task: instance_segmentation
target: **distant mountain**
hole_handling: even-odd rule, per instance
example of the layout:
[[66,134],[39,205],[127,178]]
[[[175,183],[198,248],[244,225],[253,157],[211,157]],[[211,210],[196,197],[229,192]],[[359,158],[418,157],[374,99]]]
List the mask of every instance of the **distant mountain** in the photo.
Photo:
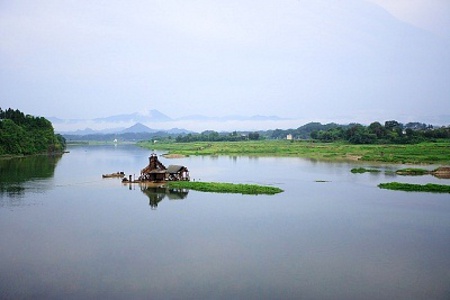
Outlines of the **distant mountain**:
[[183,134],[194,133],[196,132],[184,129],[177,128],[173,128],[169,130],[166,130],[167,133],[172,134]]
[[72,131],[56,131],[59,133],[63,135],[70,135],[83,136],[87,135],[104,134],[115,134],[119,133],[124,130],[126,129],[122,128],[110,128],[98,130],[95,130],[90,128],[86,128],[84,129],[80,129]]
[[160,129],[152,129],[148,127],[141,123],[136,123],[136,124],[119,132],[118,134],[133,133],[148,133],[169,134],[182,134],[193,133],[193,131],[185,130],[187,129],[173,128],[168,130]]
[[151,110],[146,112],[142,113],[137,112],[129,114],[123,114],[106,117],[93,119],[93,121],[104,122],[128,122],[132,121],[145,123],[146,122],[160,122],[171,121],[172,119],[168,116],[162,113],[157,110]]
[[136,134],[142,135],[143,134],[173,135],[178,134],[183,134],[194,133],[194,131],[186,130],[187,129],[174,128],[166,130],[167,129],[153,129],[139,122],[128,128],[113,128],[109,129],[95,130],[88,128],[81,130],[58,132],[66,136],[94,136],[109,135],[122,136]]
[[146,126],[141,123],[136,123],[136,124],[132,126],[121,131],[120,133],[152,133],[157,131]]
[[213,118],[202,115],[187,115],[189,116],[184,116],[176,119],[179,121],[207,121],[212,119]]
[[286,118],[282,118],[274,115],[270,116],[255,115],[251,116],[235,115],[230,115],[219,117],[214,117],[197,114],[193,115],[184,116],[174,119],[157,110],[152,110],[142,113],[138,112],[127,114],[122,114],[105,117],[90,119],[63,119],[55,117],[48,118],[52,123],[59,124],[65,123],[68,124],[72,124],[90,121],[96,122],[115,123],[144,123],[162,122],[179,121],[255,121],[278,120],[286,120]]
[[76,135],[83,135],[94,134],[98,132],[90,128],[85,128],[87,129],[79,130],[78,130],[71,132],[71,134]]
[[176,119],[179,120],[202,121],[220,121],[224,122],[229,121],[258,121],[279,120],[283,120],[285,119],[277,116],[267,116],[255,115],[251,116],[233,115],[229,115],[221,117],[210,117],[202,115],[188,115],[190,116],[186,116]]
[[277,120],[282,120],[285,118],[281,118],[277,116],[267,116],[255,115],[251,117],[250,116],[250,120],[258,121],[262,121]]
[[[180,124],[176,123],[181,121],[181,124],[189,123],[189,125],[196,123],[201,124],[202,122],[206,123],[211,122],[211,123],[218,122],[223,123],[235,121],[244,122],[252,122],[277,121],[290,120],[273,115],[269,116],[257,115],[250,116],[236,115],[229,115],[221,117],[199,115],[201,114],[184,116],[179,118],[172,118],[157,110],[150,110],[145,112],[138,112],[127,114],[123,114],[91,119],[63,119],[55,117],[48,118],[54,126],[56,132],[66,135],[72,135],[81,136],[93,134],[113,134],[136,133],[151,133],[162,132],[165,134],[183,134],[193,132],[185,129],[173,128],[169,130],[165,129],[154,129],[146,126],[153,126],[159,123],[165,123],[163,127],[167,128],[170,123],[176,126]],[[95,130],[90,128],[103,128]],[[131,127],[124,127],[133,124]],[[210,125],[205,125],[206,128]]]

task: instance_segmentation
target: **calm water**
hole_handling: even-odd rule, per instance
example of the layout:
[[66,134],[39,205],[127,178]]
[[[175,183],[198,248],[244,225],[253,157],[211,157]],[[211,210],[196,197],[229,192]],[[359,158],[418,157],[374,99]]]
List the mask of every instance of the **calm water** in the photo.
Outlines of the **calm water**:
[[[430,176],[404,177],[381,174],[351,174],[352,163],[327,163],[295,158],[209,157],[191,157],[173,160],[161,159],[164,164],[180,164],[188,166],[194,180],[254,183],[280,186],[285,192],[272,196],[249,196],[188,191],[177,193],[124,185],[118,179],[102,179],[100,174],[123,171],[127,174],[137,174],[147,164],[150,151],[132,146],[93,146],[73,148],[61,158],[40,157],[0,162],[0,299],[38,298],[55,299],[283,299],[450,299],[450,195],[444,194],[410,193],[377,189],[377,183],[393,181],[450,184],[450,180],[440,180]],[[384,170],[403,167],[377,165]]]

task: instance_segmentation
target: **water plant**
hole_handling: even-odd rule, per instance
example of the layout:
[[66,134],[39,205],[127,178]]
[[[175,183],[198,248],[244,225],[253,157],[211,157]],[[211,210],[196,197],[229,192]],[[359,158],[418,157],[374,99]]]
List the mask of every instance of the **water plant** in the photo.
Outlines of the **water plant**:
[[377,173],[381,172],[380,170],[376,169],[369,169],[361,167],[359,168],[355,168],[351,169],[351,172],[354,173],[364,173],[368,172],[373,173]]
[[170,188],[180,188],[189,189],[206,192],[223,193],[237,193],[251,195],[266,194],[271,195],[283,192],[283,190],[277,187],[252,184],[223,183],[215,182],[181,181],[174,181],[168,183]]
[[419,184],[401,183],[397,182],[393,182],[389,183],[380,183],[378,186],[379,188],[393,190],[413,192],[422,192],[443,193],[450,193],[450,185],[433,184],[429,183],[423,185]]

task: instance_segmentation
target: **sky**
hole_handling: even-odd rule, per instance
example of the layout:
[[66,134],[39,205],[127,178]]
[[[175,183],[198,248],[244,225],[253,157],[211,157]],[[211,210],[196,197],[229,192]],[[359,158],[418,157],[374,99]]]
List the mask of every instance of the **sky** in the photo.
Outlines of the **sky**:
[[[230,115],[274,115],[292,120],[277,124],[267,123],[266,126],[297,127],[311,121],[344,123],[357,122],[367,124],[373,121],[397,120],[401,122],[417,121],[442,125],[450,125],[450,0],[262,0],[258,1],[166,0],[95,1],[79,0],[0,0],[0,107],[18,109],[28,114],[66,119],[88,119],[135,112],[144,113],[155,109],[173,118],[191,115],[219,116]],[[223,129],[245,129],[231,127],[258,126],[246,124],[222,124]]]

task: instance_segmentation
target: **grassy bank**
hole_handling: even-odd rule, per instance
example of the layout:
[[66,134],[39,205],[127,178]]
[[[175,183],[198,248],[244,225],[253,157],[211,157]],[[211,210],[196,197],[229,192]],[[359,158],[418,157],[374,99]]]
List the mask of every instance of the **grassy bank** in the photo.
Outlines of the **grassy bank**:
[[431,183],[423,185],[418,184],[400,183],[396,182],[393,182],[389,183],[382,183],[378,185],[379,188],[386,189],[403,191],[414,192],[423,192],[444,193],[450,193],[450,186],[448,185],[432,184]]
[[265,194],[272,195],[282,192],[284,191],[276,187],[256,185],[254,184],[239,184],[227,183],[205,182],[178,181],[173,181],[168,183],[170,188],[182,188],[189,189],[206,192],[223,193],[235,193],[251,195]]
[[268,156],[293,156],[324,160],[341,161],[355,160],[381,162],[396,163],[433,164],[450,164],[450,142],[430,142],[411,145],[357,145],[342,143],[322,143],[307,141],[267,140],[262,141],[222,142],[169,143],[163,143],[139,142],[140,146],[156,150],[165,150],[172,154],[195,155],[245,155]]

